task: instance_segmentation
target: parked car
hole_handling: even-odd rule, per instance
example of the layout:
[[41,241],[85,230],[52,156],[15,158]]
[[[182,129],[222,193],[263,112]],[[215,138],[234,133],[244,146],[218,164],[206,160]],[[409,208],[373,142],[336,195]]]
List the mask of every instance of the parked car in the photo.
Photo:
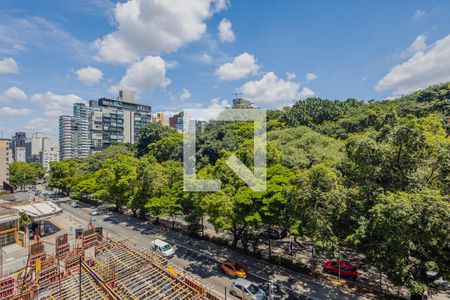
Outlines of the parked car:
[[427,271],[426,273],[428,278],[433,281],[434,284],[446,288],[450,288],[450,284],[449,281],[444,279],[442,275],[437,272],[433,271]]
[[234,280],[231,286],[230,293],[231,295],[244,299],[259,300],[263,300],[267,299],[265,292],[257,285],[246,279],[240,278]]
[[260,237],[264,239],[270,239],[277,240],[282,239],[286,237],[288,233],[288,229],[286,228],[281,230],[271,229],[266,230],[260,233]]
[[150,242],[150,245],[153,250],[157,252],[161,255],[167,258],[169,258],[173,257],[175,251],[174,250],[172,246],[168,243],[159,239],[157,239]]
[[341,277],[347,278],[351,280],[356,280],[358,276],[357,268],[346,261],[326,261],[323,267],[323,271],[332,274],[339,275],[339,272]]
[[90,213],[91,216],[96,216],[101,214],[102,213],[98,210],[91,210]]
[[239,264],[236,261],[232,260],[227,260],[223,262],[219,264],[219,266],[222,271],[230,276],[235,277],[246,278],[247,276],[247,271]]
[[72,202],[71,205],[71,207],[75,208],[79,208],[80,207],[78,203],[76,202]]

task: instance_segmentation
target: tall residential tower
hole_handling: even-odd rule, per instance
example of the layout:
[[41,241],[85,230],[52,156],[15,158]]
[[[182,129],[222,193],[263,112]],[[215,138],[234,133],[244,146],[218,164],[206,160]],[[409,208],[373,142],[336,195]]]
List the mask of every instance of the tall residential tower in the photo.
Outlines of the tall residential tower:
[[151,106],[134,103],[134,98],[133,94],[129,92],[121,91],[117,99],[102,98],[89,101],[89,106],[83,103],[75,103],[73,116],[60,116],[60,145],[61,159],[64,160],[71,158],[83,158],[92,153],[102,151],[114,143],[129,143],[133,144],[137,141],[141,128],[147,123],[151,123]]

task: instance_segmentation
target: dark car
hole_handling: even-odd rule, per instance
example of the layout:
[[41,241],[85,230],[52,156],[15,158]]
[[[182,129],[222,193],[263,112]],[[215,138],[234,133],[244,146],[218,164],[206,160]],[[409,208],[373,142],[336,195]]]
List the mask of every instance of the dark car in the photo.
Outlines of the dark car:
[[287,228],[280,230],[272,229],[266,230],[260,233],[260,237],[264,239],[270,239],[277,240],[282,239],[286,237],[288,233],[288,229]]
[[346,261],[326,261],[323,267],[323,271],[332,274],[339,275],[344,278],[347,278],[351,280],[356,280],[358,276],[357,268],[348,262]]

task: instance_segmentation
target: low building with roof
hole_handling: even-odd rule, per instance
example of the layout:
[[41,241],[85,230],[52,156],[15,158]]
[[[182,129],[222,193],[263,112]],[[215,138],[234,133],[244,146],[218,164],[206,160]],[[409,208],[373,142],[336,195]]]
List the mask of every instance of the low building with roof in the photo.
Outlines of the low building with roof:
[[15,243],[19,242],[18,238],[19,232],[19,211],[12,208],[0,207],[0,247],[6,246]]

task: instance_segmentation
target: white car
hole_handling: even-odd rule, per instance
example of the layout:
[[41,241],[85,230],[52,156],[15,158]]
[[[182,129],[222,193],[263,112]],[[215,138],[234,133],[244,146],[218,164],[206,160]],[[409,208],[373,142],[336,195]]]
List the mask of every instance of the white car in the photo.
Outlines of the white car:
[[246,279],[240,278],[236,278],[233,282],[231,286],[230,294],[236,297],[243,299],[259,300],[263,300],[267,299],[265,292],[255,284],[250,281]]
[[76,202],[72,202],[71,207],[74,208],[79,208],[80,207],[78,203]]
[[92,210],[91,212],[90,210],[90,215],[92,216],[96,216],[101,214],[100,211],[96,210]]
[[175,251],[174,250],[172,246],[168,243],[162,240],[158,239],[151,241],[150,244],[151,249],[152,249],[157,252],[164,257],[169,258],[173,257]]

